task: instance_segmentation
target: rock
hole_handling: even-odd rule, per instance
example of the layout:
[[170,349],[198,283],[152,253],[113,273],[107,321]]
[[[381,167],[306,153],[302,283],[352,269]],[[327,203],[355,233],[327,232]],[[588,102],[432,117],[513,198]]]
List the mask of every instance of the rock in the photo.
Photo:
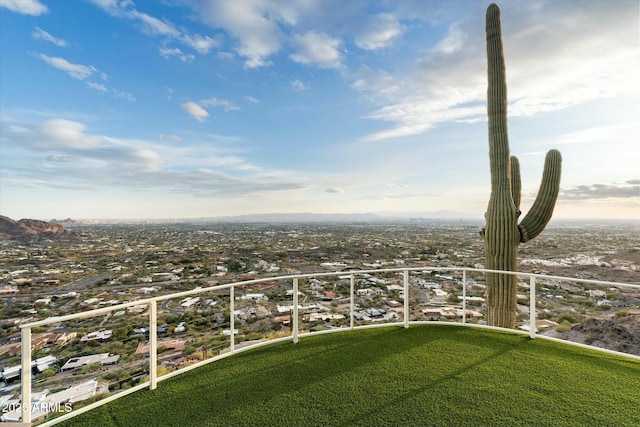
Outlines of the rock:
[[5,216],[0,215],[0,239],[17,240],[31,240],[54,236],[64,233],[65,229],[62,225],[45,221],[30,219],[20,219],[19,222]]
[[636,355],[640,355],[640,322],[635,317],[630,315],[625,319],[612,318],[610,319],[602,319],[592,318],[573,326],[566,334],[566,339],[576,342],[587,344],[593,346]]

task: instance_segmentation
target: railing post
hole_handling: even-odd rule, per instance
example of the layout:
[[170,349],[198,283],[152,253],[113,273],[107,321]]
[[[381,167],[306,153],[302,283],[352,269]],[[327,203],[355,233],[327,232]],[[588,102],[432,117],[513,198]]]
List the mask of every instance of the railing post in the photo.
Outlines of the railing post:
[[292,321],[293,335],[293,341],[296,345],[298,342],[298,279],[297,277],[293,279],[293,317]]
[[21,332],[21,414],[21,422],[25,424],[31,424],[31,327],[24,327]]
[[404,285],[404,328],[409,328],[409,271],[405,269],[403,273]]
[[463,270],[462,289],[462,294],[463,298],[462,305],[462,323],[465,324],[466,322],[466,274],[466,270]]
[[155,390],[157,386],[157,305],[155,300],[149,302],[149,372],[150,384],[149,386],[150,390]]
[[354,274],[351,274],[350,277],[350,328],[354,330],[354,312],[355,306],[354,302],[355,284],[355,278]]
[[530,334],[530,338],[535,338],[536,334],[536,303],[535,276],[530,276]]
[[234,288],[233,284],[230,288],[230,352],[233,353],[235,352],[235,317],[234,313],[235,309],[235,295]]

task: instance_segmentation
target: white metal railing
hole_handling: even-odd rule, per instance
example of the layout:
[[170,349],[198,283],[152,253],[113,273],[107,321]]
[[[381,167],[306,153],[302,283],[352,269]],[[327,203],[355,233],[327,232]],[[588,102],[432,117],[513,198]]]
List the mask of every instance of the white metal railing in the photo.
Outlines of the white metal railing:
[[[564,281],[594,285],[635,288],[640,290],[640,284],[631,284],[526,273],[459,267],[405,267],[397,268],[313,273],[262,278],[196,289],[134,301],[113,306],[67,315],[54,317],[21,325],[21,402],[31,402],[32,393],[31,352],[31,328],[40,327],[70,320],[88,318],[111,312],[145,304],[149,306],[149,380],[142,383],[44,423],[43,426],[49,426],[73,417],[131,393],[148,387],[152,390],[156,388],[158,382],[235,353],[266,344],[287,340],[297,343],[299,335],[299,301],[298,297],[299,279],[333,276],[349,276],[350,288],[350,310],[349,329],[356,329],[354,320],[355,306],[355,277],[360,275],[386,273],[402,273],[404,286],[403,327],[408,328],[410,324],[427,323],[423,321],[410,321],[410,285],[409,272],[430,271],[462,272],[462,323],[467,325],[466,294],[468,272],[505,274],[528,277],[530,289],[529,296],[529,332],[508,329],[515,333],[526,333],[532,338],[540,337],[569,344],[624,356],[640,360],[640,356],[632,355],[540,335],[536,331],[536,278],[547,280]],[[216,356],[166,374],[160,377],[157,376],[157,302],[225,289],[229,289],[230,305],[230,347],[228,353]],[[292,280],[293,298],[292,335],[263,342],[236,350],[235,345],[235,288],[266,282]],[[31,404],[20,404],[22,423],[28,424],[32,422]],[[377,327],[400,323],[393,322],[359,327]],[[479,325],[472,326],[504,330],[505,329]]]

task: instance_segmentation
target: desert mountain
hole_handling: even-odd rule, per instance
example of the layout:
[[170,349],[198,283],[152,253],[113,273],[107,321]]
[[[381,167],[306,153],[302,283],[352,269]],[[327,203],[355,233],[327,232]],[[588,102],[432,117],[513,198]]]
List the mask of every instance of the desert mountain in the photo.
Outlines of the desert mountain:
[[51,236],[64,233],[65,229],[62,225],[54,223],[31,219],[20,219],[19,222],[5,216],[0,215],[0,239],[23,240],[28,240]]

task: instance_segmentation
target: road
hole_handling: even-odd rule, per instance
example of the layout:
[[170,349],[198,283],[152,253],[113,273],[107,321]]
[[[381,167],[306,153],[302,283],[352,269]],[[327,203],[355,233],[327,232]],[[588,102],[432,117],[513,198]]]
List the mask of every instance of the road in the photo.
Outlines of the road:
[[429,299],[427,293],[421,288],[419,287],[416,289],[423,303],[427,304],[429,303]]
[[162,310],[165,310],[171,313],[172,314],[181,315],[183,314],[185,310],[179,310],[170,308],[168,305],[170,303],[171,299],[166,299],[161,306]]
[[7,309],[5,310],[11,310],[12,306],[13,306],[14,296],[4,296],[2,297],[6,299],[6,307],[0,309],[1,310]]

